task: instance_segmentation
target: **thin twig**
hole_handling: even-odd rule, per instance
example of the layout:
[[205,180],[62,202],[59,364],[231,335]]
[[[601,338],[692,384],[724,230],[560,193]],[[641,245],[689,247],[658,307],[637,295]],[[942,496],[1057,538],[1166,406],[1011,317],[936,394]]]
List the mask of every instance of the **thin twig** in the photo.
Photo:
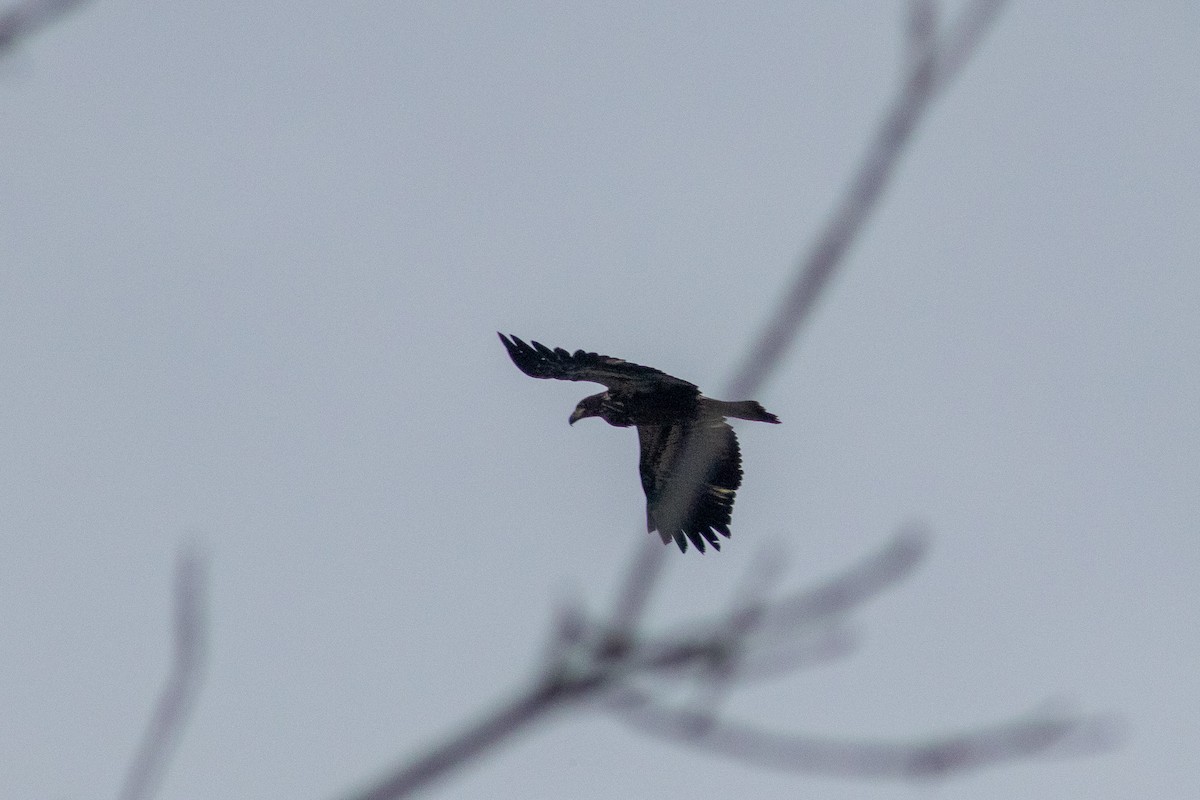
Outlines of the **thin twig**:
[[1041,711],[989,727],[913,742],[879,742],[843,741],[807,736],[775,733],[723,719],[717,720],[658,702],[651,693],[625,686],[608,693],[606,705],[618,718],[642,732],[760,766],[802,773],[859,778],[890,779],[934,778],[1021,758],[1044,755],[1097,753],[1112,749],[1119,740],[1119,731],[1111,717],[1054,715]]
[[652,672],[727,657],[736,649],[738,657],[755,656],[755,640],[767,640],[769,652],[779,652],[778,640],[794,636],[805,627],[827,627],[837,618],[862,605],[910,575],[926,551],[926,538],[912,531],[904,531],[880,550],[814,588],[801,590],[761,605],[755,612],[755,624],[748,627],[740,616],[727,614],[681,624],[675,630],[654,636],[627,640],[620,667],[629,675]]
[[854,652],[860,637],[845,625],[831,625],[818,628],[800,637],[782,640],[766,640],[770,646],[756,642],[747,646],[747,651],[739,661],[736,676],[739,687],[827,664],[846,657]]
[[154,795],[190,715],[200,686],[206,654],[207,609],[205,579],[206,567],[204,558],[195,551],[187,551],[178,558],[174,591],[173,637],[173,659],[170,672],[161,692],[138,749],[128,769],[122,790],[118,796],[121,800],[146,800]]
[[705,664],[697,679],[696,693],[689,704],[712,722],[720,712],[723,703],[754,649],[752,645],[765,612],[772,605],[769,596],[782,576],[784,561],[782,554],[762,549],[742,578],[733,595],[730,612],[724,626],[727,645]]
[[84,4],[88,0],[30,0],[15,6],[0,14],[0,56],[13,47],[21,40],[26,38],[46,27],[54,21],[68,12]]
[[[791,658],[800,663],[845,652],[850,643],[847,633],[837,627],[841,617],[909,577],[927,551],[927,537],[917,528],[904,530],[877,552],[814,587],[800,590],[769,601],[760,597],[753,606],[735,607],[733,612],[681,623],[672,630],[650,636],[613,633],[603,622],[590,621],[575,611],[570,616],[570,635],[559,638],[557,652],[580,653],[597,661],[597,667],[618,680],[645,674],[659,674],[700,665],[711,669],[714,663],[738,661],[753,671],[777,673],[779,665]],[[798,641],[815,633],[816,643]]]
[[[621,650],[609,649],[611,638],[604,627],[588,623],[575,608],[568,608],[560,617],[545,674],[524,691],[477,722],[416,759],[397,766],[368,787],[348,796],[354,800],[386,800],[404,797],[449,773],[452,769],[576,701],[596,698],[623,685],[626,680],[639,676],[666,675],[709,664],[736,643],[740,619],[726,615],[715,621],[687,626],[692,634],[669,635],[646,641],[626,640]],[[852,594],[860,590],[862,602],[878,594],[880,565],[895,560],[897,545],[893,544],[826,583],[823,593],[837,595],[839,603],[803,603],[799,609],[810,618],[820,609],[839,614],[856,604]],[[808,655],[815,659],[822,654],[831,655],[835,646],[831,640],[814,645]],[[784,600],[791,605],[809,593],[799,593]],[[894,569],[889,573],[896,577],[904,573]]]
[[911,75],[933,63],[926,57],[936,48],[938,40],[938,4],[933,0],[910,0],[909,4],[906,34],[906,55],[905,69]]
[[1004,5],[1006,0],[975,0],[961,14],[950,32],[927,46],[923,58],[915,59],[898,95],[879,124],[860,166],[848,189],[800,265],[796,279],[773,316],[729,383],[727,395],[735,399],[754,395],[776,369],[789,348],[794,345],[820,297],[879,202],[920,121],[924,120],[931,102],[957,76]]
[[[859,168],[847,190],[806,255],[800,262],[794,281],[757,341],[749,350],[722,395],[736,400],[753,397],[779,366],[788,349],[798,340],[799,334],[852,245],[875,210],[901,158],[934,99],[956,77],[1003,6],[1006,0],[977,0],[962,12],[949,33],[928,43],[923,56],[914,60],[897,96],[878,125]],[[663,519],[685,519],[719,454],[720,440],[695,437],[687,444],[674,468],[673,489],[662,498]],[[637,626],[660,575],[665,549],[650,542],[641,543],[615,606],[613,618],[619,630],[632,632]]]
[[793,594],[775,602],[766,611],[760,624],[765,631],[776,634],[844,613],[894,586],[909,575],[923,559],[929,547],[929,538],[925,530],[915,525],[904,529],[881,550],[866,557],[851,570],[837,575],[822,584]]

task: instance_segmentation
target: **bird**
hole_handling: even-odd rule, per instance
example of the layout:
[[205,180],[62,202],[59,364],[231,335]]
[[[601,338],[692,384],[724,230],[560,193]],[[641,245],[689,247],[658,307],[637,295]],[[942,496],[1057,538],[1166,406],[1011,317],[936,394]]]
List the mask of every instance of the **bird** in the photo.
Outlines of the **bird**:
[[[646,498],[647,532],[658,532],[664,545],[673,542],[686,553],[689,540],[701,554],[707,546],[720,551],[719,534],[729,539],[732,507],[743,477],[738,440],[726,417],[777,424],[780,420],[756,401],[722,401],[703,396],[696,385],[653,368],[582,350],[571,352],[497,332],[515,366],[533,378],[592,382],[604,385],[607,390],[581,399],[569,417],[569,425],[588,417],[599,417],[615,427],[637,427],[640,447],[639,475]],[[680,485],[680,458],[692,447],[711,452],[711,465],[691,487]]]

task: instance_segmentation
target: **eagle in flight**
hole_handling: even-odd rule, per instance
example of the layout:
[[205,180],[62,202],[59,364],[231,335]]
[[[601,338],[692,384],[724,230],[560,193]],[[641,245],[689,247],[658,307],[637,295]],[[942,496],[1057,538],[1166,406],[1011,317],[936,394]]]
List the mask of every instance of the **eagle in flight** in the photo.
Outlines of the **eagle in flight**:
[[[608,390],[582,399],[569,418],[570,425],[585,417],[597,416],[617,427],[636,426],[640,445],[639,473],[647,501],[647,531],[657,531],[665,545],[673,541],[685,552],[689,541],[701,552],[705,552],[706,543],[719,550],[718,533],[728,539],[734,498],[742,479],[740,452],[736,436],[725,417],[772,423],[780,421],[755,401],[721,401],[702,396],[697,386],[652,368],[581,350],[571,353],[561,348],[551,349],[535,341],[527,343],[513,335],[498,334],[517,368],[533,378],[596,382]],[[697,441],[704,441],[714,457],[702,484],[690,489],[676,485],[680,456]],[[673,505],[690,502],[681,512],[667,508],[667,498],[673,498]]]

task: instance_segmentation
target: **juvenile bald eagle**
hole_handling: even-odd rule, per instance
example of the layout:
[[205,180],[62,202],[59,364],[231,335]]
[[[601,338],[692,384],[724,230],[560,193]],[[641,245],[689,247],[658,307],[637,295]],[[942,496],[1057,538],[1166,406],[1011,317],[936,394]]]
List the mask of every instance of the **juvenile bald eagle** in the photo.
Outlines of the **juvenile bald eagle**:
[[[640,446],[640,478],[647,500],[647,531],[657,531],[665,545],[673,541],[685,552],[689,539],[702,554],[707,543],[719,551],[718,533],[728,538],[733,503],[742,479],[740,452],[736,437],[725,417],[778,424],[779,419],[754,401],[721,401],[702,396],[697,386],[654,369],[595,353],[549,348],[535,341],[529,344],[514,336],[499,335],[515,365],[530,377],[601,383],[608,391],[583,398],[569,417],[570,425],[585,417],[597,416],[617,427],[637,427]],[[682,492],[686,487],[673,486],[680,457],[695,440],[706,440],[714,456],[703,484]],[[690,502],[690,508],[675,513],[665,507],[668,496]]]

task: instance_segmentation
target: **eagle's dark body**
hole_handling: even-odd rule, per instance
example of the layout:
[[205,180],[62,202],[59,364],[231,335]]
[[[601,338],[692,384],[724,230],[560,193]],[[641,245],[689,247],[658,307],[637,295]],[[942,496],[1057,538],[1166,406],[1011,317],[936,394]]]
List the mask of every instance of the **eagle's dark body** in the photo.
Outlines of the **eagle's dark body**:
[[[754,401],[727,402],[704,397],[697,386],[654,369],[593,353],[548,348],[536,341],[528,344],[515,336],[499,335],[516,366],[531,377],[594,382],[607,386],[607,391],[582,399],[568,422],[595,415],[617,427],[637,427],[641,453],[639,468],[642,486],[647,498],[647,531],[658,531],[664,543],[674,542],[685,552],[689,540],[703,553],[706,542],[719,551],[718,533],[728,538],[733,502],[743,476],[737,439],[725,417],[776,423],[780,421]],[[678,476],[685,451],[698,447],[711,453],[711,466],[694,487],[679,486]]]

